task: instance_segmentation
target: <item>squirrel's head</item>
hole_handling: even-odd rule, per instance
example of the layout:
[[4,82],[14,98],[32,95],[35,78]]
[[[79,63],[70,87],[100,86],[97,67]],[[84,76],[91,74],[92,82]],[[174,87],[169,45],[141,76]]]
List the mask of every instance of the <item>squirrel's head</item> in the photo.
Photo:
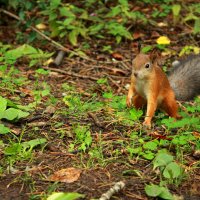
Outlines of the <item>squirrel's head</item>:
[[141,53],[138,53],[132,63],[132,75],[135,76],[136,79],[147,79],[151,76],[153,71],[154,71],[154,67],[156,66],[156,62],[157,54],[155,51],[152,51],[149,55]]

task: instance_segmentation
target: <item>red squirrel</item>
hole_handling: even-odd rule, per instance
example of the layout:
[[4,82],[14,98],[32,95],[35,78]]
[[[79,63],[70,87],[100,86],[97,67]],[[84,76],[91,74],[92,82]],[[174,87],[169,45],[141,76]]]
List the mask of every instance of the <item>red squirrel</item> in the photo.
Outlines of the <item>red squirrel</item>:
[[181,118],[178,113],[178,106],[176,100],[189,100],[196,96],[196,95],[200,94],[200,56],[192,56],[184,61],[179,63],[173,70],[170,76],[168,78],[161,68],[157,65],[157,54],[154,50],[148,55],[144,54],[140,52],[140,45],[138,48],[138,52],[135,58],[132,63],[132,67],[131,84],[128,93],[126,101],[128,108],[133,104],[136,109],[141,109],[145,105],[147,105],[147,110],[145,118],[143,125],[144,125],[150,128],[151,126],[151,121],[157,108],[163,110],[170,116],[177,119]]

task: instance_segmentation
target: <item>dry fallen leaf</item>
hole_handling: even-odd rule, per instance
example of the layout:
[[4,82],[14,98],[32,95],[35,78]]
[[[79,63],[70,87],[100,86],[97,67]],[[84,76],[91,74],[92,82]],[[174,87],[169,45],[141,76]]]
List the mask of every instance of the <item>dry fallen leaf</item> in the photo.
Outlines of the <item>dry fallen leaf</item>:
[[123,60],[123,56],[121,54],[117,53],[112,53],[112,57],[116,59],[117,60]]
[[200,138],[200,133],[195,131],[194,130],[193,134],[196,138]]
[[169,25],[167,23],[161,22],[157,24],[159,28],[160,27],[167,27]]
[[22,130],[21,128],[15,128],[17,127],[13,128],[12,127],[11,132],[14,133],[16,135],[20,135],[20,134]]
[[55,107],[50,105],[49,107],[48,105],[44,112],[46,113],[53,114],[55,113],[56,109]]
[[145,35],[143,33],[139,32],[134,32],[133,35],[134,40],[136,40],[141,38]]
[[125,75],[126,73],[126,72],[118,68],[112,68],[111,71],[113,74],[120,74]]
[[156,31],[152,31],[151,34],[151,38],[157,38],[161,35]]
[[33,91],[29,89],[25,88],[20,88],[20,91],[26,95],[31,96],[33,96]]
[[56,172],[47,179],[50,181],[55,181],[62,182],[71,183],[77,181],[79,179],[81,172],[81,170],[76,168],[71,167],[71,168],[62,169]]

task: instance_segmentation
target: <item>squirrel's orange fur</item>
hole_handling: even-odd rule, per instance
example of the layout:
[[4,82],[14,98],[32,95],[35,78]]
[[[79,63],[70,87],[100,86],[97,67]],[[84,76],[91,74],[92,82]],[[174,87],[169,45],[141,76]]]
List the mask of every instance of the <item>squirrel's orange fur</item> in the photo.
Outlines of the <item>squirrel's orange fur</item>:
[[158,65],[156,61],[156,55],[153,51],[150,55],[142,54],[143,53],[138,53],[133,61],[131,80],[131,84],[129,89],[127,98],[126,102],[128,107],[129,107],[133,104],[137,109],[141,108],[147,104],[147,110],[145,119],[143,124],[151,128],[151,121],[157,108],[160,108],[166,112],[170,116],[176,118],[180,117],[177,112],[178,108],[175,98],[174,92],[171,87],[167,77],[160,67]]

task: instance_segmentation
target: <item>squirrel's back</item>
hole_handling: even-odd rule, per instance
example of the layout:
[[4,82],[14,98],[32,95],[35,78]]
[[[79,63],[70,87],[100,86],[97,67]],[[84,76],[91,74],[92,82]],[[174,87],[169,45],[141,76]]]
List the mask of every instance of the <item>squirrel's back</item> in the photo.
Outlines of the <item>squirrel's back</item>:
[[200,94],[200,55],[190,55],[189,57],[179,62],[179,64],[172,69],[169,76],[168,76],[170,84],[175,93],[176,99],[185,101],[193,99],[196,96]]

